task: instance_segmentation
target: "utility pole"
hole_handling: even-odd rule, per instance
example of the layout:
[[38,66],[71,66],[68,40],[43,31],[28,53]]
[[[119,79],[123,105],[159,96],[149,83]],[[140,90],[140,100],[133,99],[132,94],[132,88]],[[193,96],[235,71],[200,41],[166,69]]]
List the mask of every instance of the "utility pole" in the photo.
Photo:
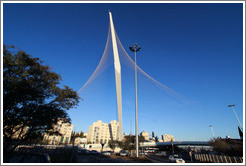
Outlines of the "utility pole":
[[136,127],[135,131],[136,139],[136,157],[138,158],[139,153],[138,152],[138,113],[137,109],[138,111],[137,102],[137,65],[136,56],[136,52],[140,50],[142,48],[140,47],[136,44],[133,44],[133,46],[130,46],[129,49],[133,52],[135,53],[135,115]]

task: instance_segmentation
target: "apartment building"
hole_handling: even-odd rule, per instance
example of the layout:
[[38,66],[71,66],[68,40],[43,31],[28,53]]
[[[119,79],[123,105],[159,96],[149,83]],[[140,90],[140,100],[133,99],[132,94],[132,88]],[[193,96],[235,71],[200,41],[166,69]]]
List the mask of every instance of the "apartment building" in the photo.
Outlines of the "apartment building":
[[43,139],[49,143],[47,144],[54,144],[52,145],[59,144],[66,144],[70,143],[71,137],[73,126],[73,124],[69,123],[63,123],[63,121],[61,120],[59,120],[56,125],[53,126],[53,130],[60,133],[62,135],[53,135],[47,134],[49,133],[44,134],[44,138]]
[[[27,126],[22,127],[21,125],[18,125],[12,128],[14,129],[12,130],[13,134],[11,137],[13,139],[23,139],[26,134],[28,131],[29,127]],[[11,134],[7,134],[8,136]]]
[[140,136],[143,136],[145,141],[149,141],[149,136],[148,132],[144,131],[143,130],[140,134]]
[[111,121],[109,124],[105,123],[104,124],[101,120],[97,120],[99,121],[93,123],[93,125],[89,126],[89,130],[87,139],[88,143],[94,143],[92,144],[102,143],[107,143],[111,140],[118,140],[119,138],[119,122],[118,122],[115,120]]
[[174,141],[174,136],[172,135],[165,134],[161,136],[163,137],[162,138],[163,142],[174,142],[175,140]]

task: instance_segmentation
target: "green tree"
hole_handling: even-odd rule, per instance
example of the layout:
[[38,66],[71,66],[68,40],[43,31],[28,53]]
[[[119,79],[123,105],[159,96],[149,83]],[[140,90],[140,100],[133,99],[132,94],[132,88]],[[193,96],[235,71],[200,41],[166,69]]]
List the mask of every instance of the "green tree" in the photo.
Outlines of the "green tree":
[[124,138],[124,140],[120,142],[118,142],[120,148],[124,150],[128,150],[129,153],[131,151],[129,150],[134,150],[135,146],[135,136],[130,135],[126,135]]
[[[123,138],[125,139],[121,142],[118,142],[119,147],[124,150],[127,150],[129,153],[131,150],[135,150],[136,148],[136,137],[132,135],[127,135]],[[138,139],[138,141],[139,139],[138,144],[139,149],[141,146],[140,147],[141,143],[145,142],[144,141],[144,137],[143,136],[139,136]]]
[[77,137],[77,133],[74,131],[72,131],[71,136],[70,143],[74,145],[75,139]]
[[82,131],[79,133],[79,137],[84,138],[85,138],[84,133]]
[[209,141],[210,144],[213,148],[213,150],[219,153],[220,153],[231,156],[243,156],[243,141],[241,140],[237,141],[239,140],[224,139],[220,138],[214,138]]
[[227,142],[224,140],[220,138],[214,138],[210,140],[210,145],[212,145],[213,149],[218,152],[223,153],[227,152],[229,150],[229,146]]
[[154,132],[153,130],[152,132],[152,138],[154,138],[155,137]]
[[155,136],[154,138],[155,142],[159,142],[159,140],[158,136]]
[[[67,111],[77,105],[79,101],[79,97],[76,92],[67,86],[61,87],[60,85],[61,77],[56,73],[51,71],[51,67],[42,64],[42,61],[38,58],[34,58],[21,50],[17,50],[13,47],[9,47],[4,44],[3,51],[3,130],[4,150],[11,145],[12,146],[14,142],[14,148],[19,144],[33,140],[33,141],[47,131],[51,131],[53,125],[57,123],[58,119],[62,119],[66,122],[70,122],[70,118],[68,116]],[[14,141],[13,136],[18,134],[18,139]],[[24,132],[25,127],[28,127],[28,131]],[[13,53],[9,50],[15,51]]]
[[109,142],[109,146],[113,151],[113,153],[118,143],[116,140],[110,140]]

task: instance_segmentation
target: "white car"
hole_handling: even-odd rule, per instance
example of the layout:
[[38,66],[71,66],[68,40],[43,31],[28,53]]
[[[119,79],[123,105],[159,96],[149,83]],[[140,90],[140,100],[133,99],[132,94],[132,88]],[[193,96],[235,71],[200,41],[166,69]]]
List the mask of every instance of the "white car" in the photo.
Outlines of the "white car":
[[120,156],[128,156],[128,152],[122,150],[119,152]]
[[112,153],[111,151],[103,151],[102,154],[103,155],[109,156],[113,154]]
[[170,154],[169,159],[170,162],[181,163],[185,163],[185,162],[182,158],[177,155],[171,155]]

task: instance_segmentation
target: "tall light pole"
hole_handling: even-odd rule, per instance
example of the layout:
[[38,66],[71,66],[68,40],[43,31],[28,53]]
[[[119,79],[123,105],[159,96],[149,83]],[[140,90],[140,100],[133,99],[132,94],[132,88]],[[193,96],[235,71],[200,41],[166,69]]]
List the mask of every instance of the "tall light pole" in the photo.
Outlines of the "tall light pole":
[[237,119],[239,124],[240,124],[241,129],[243,129],[241,124],[236,113],[235,108],[234,110],[235,105],[228,105],[228,107],[231,107],[234,112],[235,115]]
[[208,126],[210,127],[214,138],[215,138],[215,135],[213,130],[213,126],[211,125]]
[[136,52],[140,50],[142,48],[140,47],[136,44],[133,44],[133,46],[130,46],[129,49],[133,52],[135,53],[135,116],[136,126],[135,130],[136,140],[136,156],[137,158],[139,154],[138,151],[138,114],[137,107],[138,109],[137,104],[137,67],[136,63],[137,65],[136,56]]

